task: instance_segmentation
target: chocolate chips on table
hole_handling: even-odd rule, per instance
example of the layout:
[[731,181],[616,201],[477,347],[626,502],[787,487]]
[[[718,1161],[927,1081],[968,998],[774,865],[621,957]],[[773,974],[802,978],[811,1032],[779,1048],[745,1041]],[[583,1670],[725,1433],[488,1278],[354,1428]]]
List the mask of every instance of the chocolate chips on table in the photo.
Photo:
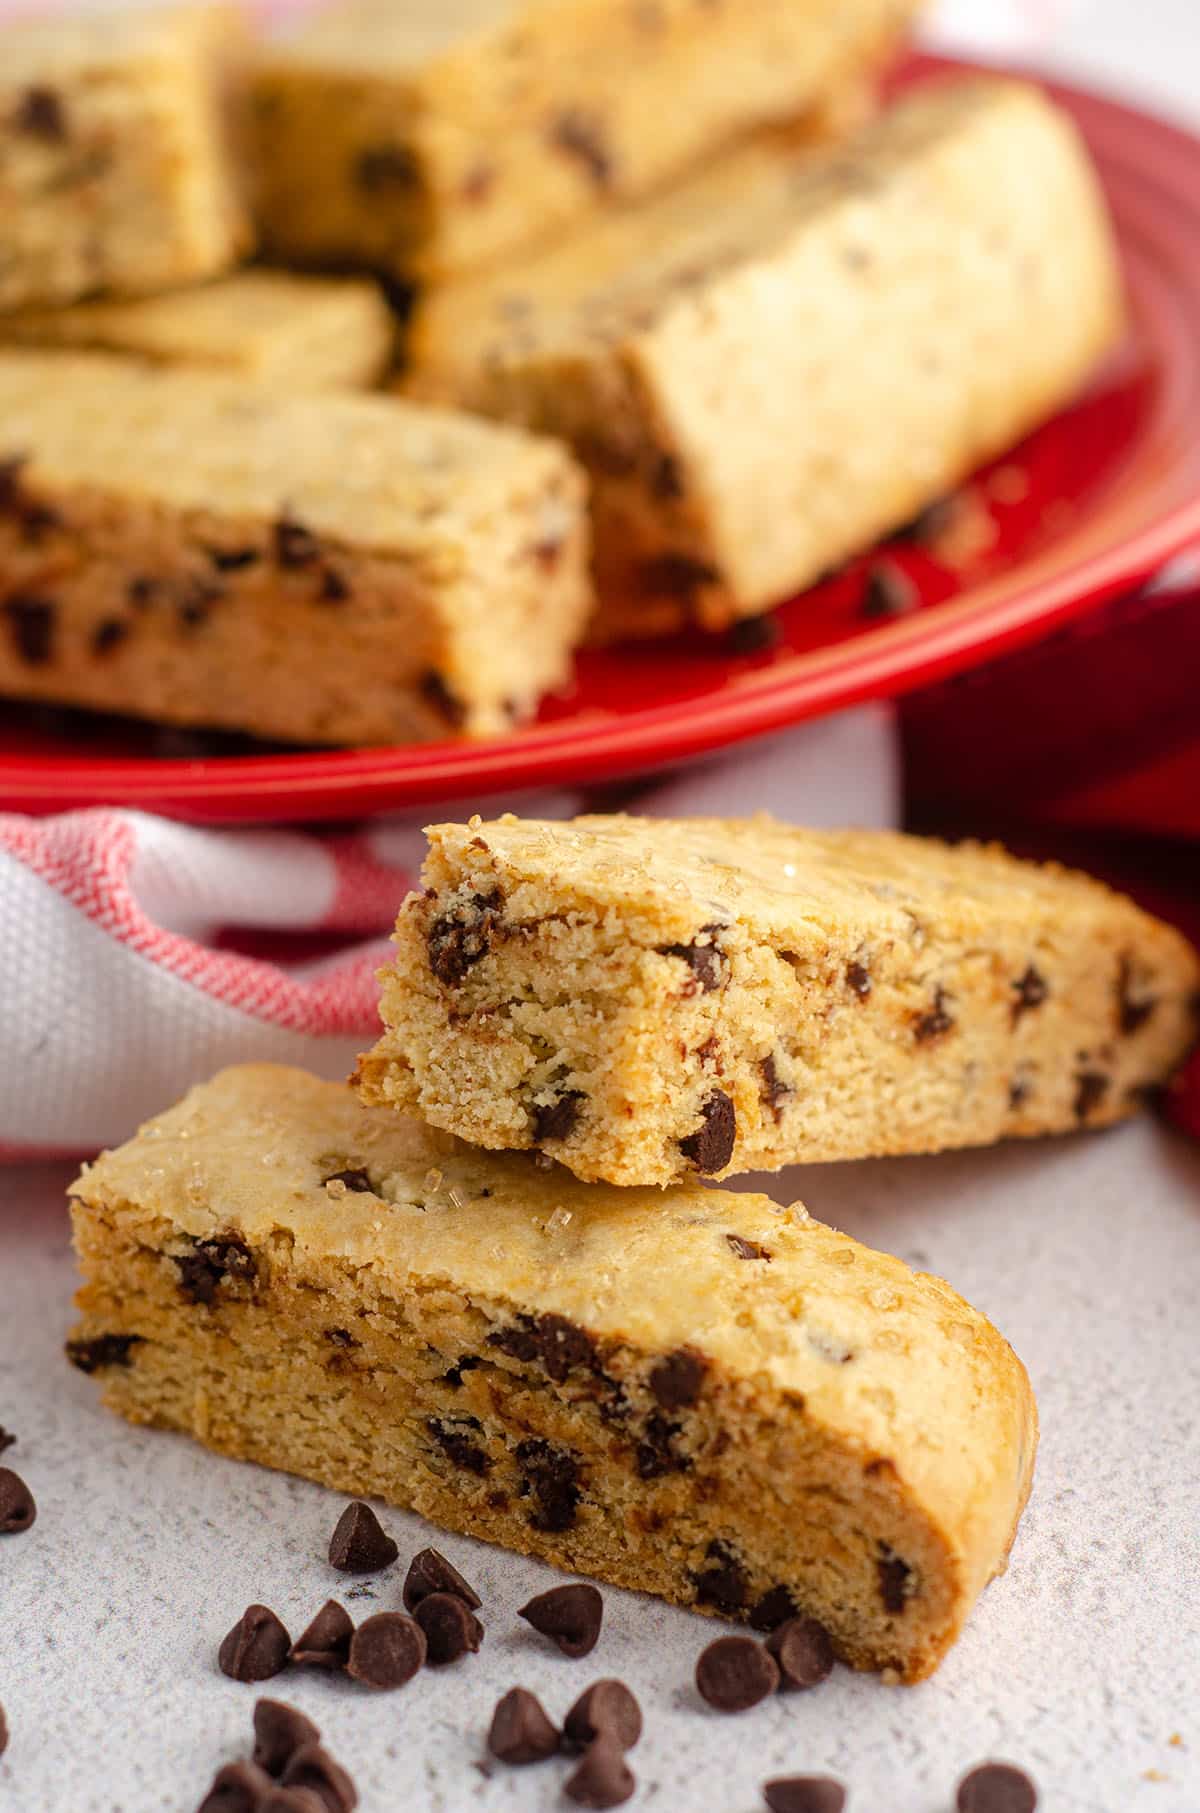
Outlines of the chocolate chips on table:
[[489,1751],[503,1761],[517,1766],[542,1760],[556,1754],[560,1735],[534,1694],[521,1687],[514,1687],[501,1697],[495,1708],[487,1740]]
[[295,1752],[284,1769],[280,1784],[286,1788],[311,1790],[327,1813],[351,1813],[358,1800],[356,1788],[347,1771],[319,1744],[310,1744]]
[[578,1805],[591,1809],[604,1809],[617,1806],[630,1799],[636,1789],[636,1780],[625,1759],[624,1753],[617,1741],[608,1735],[601,1735],[588,1747],[577,1767],[564,1784],[564,1794]]
[[348,1660],[350,1644],[354,1628],[351,1618],[338,1601],[328,1599],[292,1647],[289,1660],[294,1664],[336,1670],[344,1669]]
[[243,1682],[256,1682],[270,1678],[282,1671],[288,1661],[291,1645],[289,1635],[279,1618],[265,1605],[251,1604],[222,1641],[217,1655],[221,1671],[231,1678]]
[[771,1813],[842,1813],[846,1800],[846,1791],[840,1783],[829,1777],[807,1776],[795,1776],[771,1779],[763,1785],[764,1800]]
[[266,1796],[274,1787],[273,1780],[259,1767],[252,1762],[238,1761],[223,1766],[218,1770],[206,1795],[199,1805],[197,1813],[258,1813]]
[[780,1684],[780,1669],[765,1647],[749,1637],[732,1635],[719,1638],[707,1646],[698,1659],[695,1672],[696,1687],[704,1701],[718,1711],[735,1712],[747,1710],[776,1691]]
[[439,1551],[430,1547],[419,1552],[412,1560],[404,1583],[403,1600],[406,1609],[412,1613],[423,1598],[431,1594],[454,1594],[472,1611],[479,1609],[482,1603],[479,1596],[463,1577]]
[[833,1668],[834,1654],[828,1632],[817,1620],[804,1617],[793,1617],[777,1627],[766,1639],[765,1647],[778,1665],[781,1690],[801,1690],[811,1688],[827,1678]]
[[643,1725],[640,1707],[634,1695],[622,1681],[603,1678],[589,1686],[574,1703],[564,1721],[563,1737],[568,1748],[582,1750],[598,1738],[607,1735],[626,1750],[633,1748],[641,1736]]
[[28,1487],[17,1473],[5,1467],[0,1467],[0,1534],[22,1533],[30,1528],[35,1521],[37,1513],[35,1501]]
[[432,1666],[442,1666],[460,1659],[465,1653],[478,1651],[483,1633],[482,1625],[462,1599],[452,1593],[431,1593],[419,1600],[414,1615],[426,1638],[426,1662]]
[[417,1674],[426,1660],[427,1646],[425,1634],[413,1617],[397,1612],[381,1612],[367,1619],[355,1631],[350,1643],[347,1671],[353,1678],[368,1686],[383,1690],[391,1690],[403,1686]]
[[261,1698],[255,1704],[253,1715],[255,1738],[253,1762],[272,1777],[280,1777],[294,1754],[308,1745],[320,1744],[320,1731],[312,1721],[297,1709],[275,1699]]
[[536,1596],[520,1609],[518,1615],[540,1633],[551,1638],[562,1653],[572,1659],[582,1658],[594,1648],[599,1636],[603,1617],[603,1603],[599,1590],[587,1583],[574,1583],[555,1588]]
[[398,1545],[386,1534],[371,1507],[360,1501],[355,1501],[348,1506],[339,1519],[330,1541],[329,1558],[330,1564],[344,1572],[363,1573],[381,1570],[397,1560]]
[[1039,1803],[1035,1785],[1026,1773],[1013,1765],[988,1761],[968,1773],[959,1784],[956,1799],[957,1813],[1033,1813]]

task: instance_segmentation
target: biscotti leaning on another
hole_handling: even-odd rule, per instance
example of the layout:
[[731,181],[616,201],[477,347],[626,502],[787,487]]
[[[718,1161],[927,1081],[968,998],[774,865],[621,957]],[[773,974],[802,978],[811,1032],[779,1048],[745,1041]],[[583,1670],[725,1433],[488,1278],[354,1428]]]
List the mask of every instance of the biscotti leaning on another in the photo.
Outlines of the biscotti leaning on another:
[[392,6],[363,0],[331,8],[264,50],[256,82],[256,167],[260,222],[269,247],[289,260],[356,262],[427,280],[488,262],[608,203],[644,193],[751,127],[801,112],[877,67],[917,9],[917,0],[739,0],[737,5],[697,5],[695,0],[654,0],[652,5],[616,5],[610,0],[443,0],[439,6]]
[[0,464],[0,692],[192,725],[227,727],[270,737],[326,743],[365,743],[499,732],[531,714],[542,692],[561,684],[590,606],[583,476],[558,444],[453,413],[352,393],[293,394],[223,375],[151,368],[133,361],[70,354],[0,353]]
[[585,1185],[525,1158],[485,1155],[297,1071],[265,1066],[227,1070],[93,1165],[73,1187],[76,1242],[85,1279],[69,1356],[102,1379],[107,1404],[133,1420],[186,1430],[220,1451],[304,1474],[346,1493],[378,1495],[448,1526],[627,1587],[769,1627],[798,1609],[822,1620],[846,1661],[917,1680],[935,1668],[986,1582],[1002,1570],[1030,1484],[1036,1441],[1036,1410],[1022,1365],[1002,1337],[947,1285],[812,1221],[803,1208],[695,1185],[664,1194]]
[[1036,89],[1015,82],[979,79],[927,83],[840,150],[791,150],[704,173],[619,220],[601,222],[519,265],[429,292],[412,326],[408,389],[564,436],[592,474],[600,635],[651,634],[694,622],[711,629],[772,606],[905,521],[1070,399],[1118,337],[1124,315],[1113,235],[1098,185],[1074,125]]
[[250,229],[236,173],[246,44],[244,25],[234,8],[200,6],[170,11],[135,9],[64,16],[57,12],[0,26],[0,309],[62,304],[102,290],[135,294],[204,278],[229,268],[250,245]]
[[639,1186],[817,1161],[944,1149],[1107,1123],[1133,1111],[1146,1087],[1164,1081],[1194,1038],[1199,959],[1184,938],[1096,880],[1060,868],[1020,862],[996,847],[946,845],[895,833],[796,830],[763,816],[752,820],[646,820],[612,817],[434,826],[420,893],[409,895],[398,918],[395,965],[382,974],[383,1037],[358,1067],[364,1098],[391,1104],[488,1148],[539,1148],[583,1177]]
[[61,309],[0,314],[0,344],[110,352],[144,359],[152,363],[191,365],[237,372],[252,379],[304,389],[368,387],[380,377],[391,359],[395,337],[393,317],[379,286],[369,279],[305,277],[278,271],[247,269],[207,284],[144,298],[96,300]]

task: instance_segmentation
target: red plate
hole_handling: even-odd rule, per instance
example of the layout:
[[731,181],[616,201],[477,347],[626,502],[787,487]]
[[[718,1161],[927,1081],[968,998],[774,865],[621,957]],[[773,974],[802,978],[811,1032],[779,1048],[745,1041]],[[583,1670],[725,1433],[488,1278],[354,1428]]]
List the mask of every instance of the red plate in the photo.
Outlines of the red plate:
[[[584,653],[569,695],[547,703],[536,725],[503,740],[343,751],[219,754],[184,760],[156,754],[152,732],[124,727],[64,733],[10,707],[0,738],[0,804],[35,813],[99,803],[127,804],[203,823],[348,817],[455,797],[475,801],[536,786],[611,779],[679,762],[854,702],[887,697],[991,657],[1143,579],[1200,532],[1200,140],[1105,98],[1052,86],[1084,130],[1110,195],[1126,263],[1134,313],[1129,343],[1092,392],[970,487],[994,540],[955,571],[912,547],[894,551],[918,584],[923,608],[899,620],[862,619],[862,566],[780,609],[781,640],[769,652],[738,656],[723,642],[699,647],[695,639]],[[902,84],[946,64],[921,57],[903,71]]]

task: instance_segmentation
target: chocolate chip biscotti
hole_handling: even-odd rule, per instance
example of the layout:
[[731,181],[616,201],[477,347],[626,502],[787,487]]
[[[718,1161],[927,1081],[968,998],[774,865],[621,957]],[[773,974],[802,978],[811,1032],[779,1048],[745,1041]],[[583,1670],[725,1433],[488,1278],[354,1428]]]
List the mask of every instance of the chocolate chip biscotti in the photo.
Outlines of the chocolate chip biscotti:
[[771,1627],[798,1609],[821,1619],[846,1661],[917,1680],[935,1668],[986,1582],[1002,1570],[1030,1484],[1037,1414],[1022,1365],[997,1331],[945,1284],[762,1197],[686,1185],[666,1194],[585,1185],[523,1157],[486,1155],[297,1071],[262,1065],[226,1071],[98,1161],[73,1185],[75,1234],[85,1282],[68,1355],[102,1382],[107,1404],[132,1420],[186,1430],[216,1449],[415,1509],[436,1522],[622,1585]]
[[559,445],[477,420],[384,397],[333,392],[297,394],[223,375],[166,370],[97,355],[0,353],[0,693],[87,706],[173,723],[235,728],[262,736],[327,743],[365,743],[497,732],[530,715],[542,693],[563,680],[590,606],[582,476]]
[[0,26],[0,309],[67,303],[95,291],[139,293],[205,278],[230,267],[249,245],[249,226],[236,172],[244,28],[234,8],[201,6],[168,11],[141,8],[64,16],[60,10]]
[[620,217],[602,221],[515,266],[430,291],[412,327],[407,389],[563,436],[591,473],[601,634],[662,632],[692,621],[711,629],[770,607],[915,514],[1070,399],[1120,332],[1123,305],[1112,233],[1098,186],[1075,128],[1035,87],[984,79],[928,83],[841,149],[754,148]]
[[606,204],[647,191],[755,125],[799,113],[876,65],[916,10],[918,0],[739,0],[735,6],[680,0],[618,5],[611,0],[442,0],[438,6],[398,6],[354,0],[317,16],[264,51],[255,87],[259,219],[270,247],[293,261],[349,260],[428,279],[486,263]]
[[305,277],[278,271],[251,269],[202,285],[143,298],[94,300],[63,309],[0,314],[0,344],[112,352],[162,364],[194,365],[239,373],[249,378],[300,389],[368,387],[379,378],[391,359],[394,340],[393,318],[379,287],[369,279]]
[[1192,1040],[1200,960],[1181,935],[1086,875],[1015,860],[997,847],[949,846],[892,832],[800,831],[771,820],[642,820],[614,816],[538,823],[507,818],[433,827],[422,887],[400,909],[394,966],[382,974],[383,1037],[360,1064],[358,1082],[367,1101],[390,1103],[488,1148],[540,1148],[582,1177],[639,1186],[831,1159],[935,1150],[1104,1124],[1131,1112],[1145,1087],[1166,1079]]

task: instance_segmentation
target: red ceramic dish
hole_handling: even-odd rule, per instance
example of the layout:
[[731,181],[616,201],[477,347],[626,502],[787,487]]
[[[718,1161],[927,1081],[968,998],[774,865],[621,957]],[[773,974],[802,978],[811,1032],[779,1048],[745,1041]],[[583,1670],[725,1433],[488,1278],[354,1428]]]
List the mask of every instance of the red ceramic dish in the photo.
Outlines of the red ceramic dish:
[[[678,763],[854,702],[892,696],[1012,648],[1144,578],[1200,532],[1200,139],[1102,97],[1053,86],[1086,134],[1108,190],[1126,262],[1134,319],[1128,343],[1088,396],[973,484],[970,492],[989,525],[990,543],[953,569],[914,547],[892,550],[917,583],[922,608],[895,620],[863,618],[862,566],[780,608],[780,640],[769,650],[739,655],[725,642],[673,641],[582,654],[570,694],[547,703],[536,725],[503,740],[357,750],[164,757],[138,729],[89,730],[85,743],[9,708],[0,727],[0,806],[38,813],[100,803],[127,805],[207,823],[343,818],[455,799],[475,803],[539,786],[601,781]],[[898,78],[906,83],[947,65],[919,57]]]

